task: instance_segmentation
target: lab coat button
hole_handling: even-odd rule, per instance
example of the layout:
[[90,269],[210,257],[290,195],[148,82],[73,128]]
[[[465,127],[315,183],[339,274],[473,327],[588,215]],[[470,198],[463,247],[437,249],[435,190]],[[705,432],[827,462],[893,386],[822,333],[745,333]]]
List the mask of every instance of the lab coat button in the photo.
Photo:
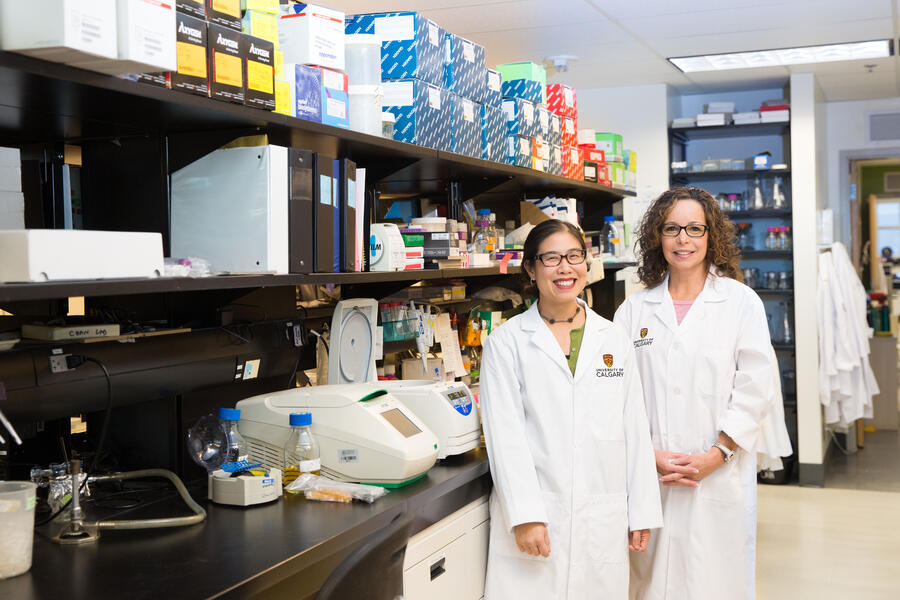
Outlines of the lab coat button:
[[680,395],[680,388],[675,387],[673,391],[675,395]]

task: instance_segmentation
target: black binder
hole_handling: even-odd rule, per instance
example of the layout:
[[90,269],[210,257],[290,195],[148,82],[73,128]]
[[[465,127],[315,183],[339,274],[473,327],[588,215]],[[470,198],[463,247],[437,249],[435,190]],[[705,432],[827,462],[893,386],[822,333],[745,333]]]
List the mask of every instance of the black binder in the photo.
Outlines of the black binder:
[[340,247],[341,253],[341,268],[343,272],[353,272],[355,268],[355,258],[357,242],[356,235],[356,164],[348,159],[341,159],[340,164],[340,183],[341,187],[340,200],[341,243]]
[[334,233],[335,207],[333,203],[333,193],[334,159],[321,154],[316,154],[315,183],[314,187],[316,198],[313,203],[315,228],[314,234],[315,244],[315,272],[329,273],[334,271]]
[[289,198],[288,212],[289,228],[289,273],[312,273],[315,267],[314,258],[314,195],[316,187],[314,180],[315,155],[312,151],[293,148],[288,148]]

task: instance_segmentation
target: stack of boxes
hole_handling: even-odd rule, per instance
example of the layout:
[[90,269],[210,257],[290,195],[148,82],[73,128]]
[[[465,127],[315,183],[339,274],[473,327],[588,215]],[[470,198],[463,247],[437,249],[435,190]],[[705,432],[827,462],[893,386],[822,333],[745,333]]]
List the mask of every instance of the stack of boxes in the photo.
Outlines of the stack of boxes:
[[449,93],[444,87],[444,60],[446,32],[435,23],[416,12],[395,12],[353,15],[346,18],[345,34],[369,33],[378,35],[382,41],[382,81],[384,110],[393,113],[396,119],[393,136],[395,140],[451,151],[452,141],[451,128],[447,126],[453,116],[453,103]]
[[481,158],[497,162],[507,162],[507,144],[506,119],[502,107],[502,76],[497,70],[485,69],[485,78],[484,97],[481,112],[482,139],[481,144]]
[[486,86],[486,72],[484,47],[464,38],[448,32],[445,36],[444,69],[444,84],[449,93],[451,105],[451,151],[456,153],[478,158],[482,156],[482,139],[483,135],[482,108],[487,93]]
[[450,261],[456,262],[460,260],[465,250],[465,241],[460,242],[460,229],[459,224],[456,220],[439,217],[413,218],[408,227],[401,229],[402,234],[406,248],[406,269],[433,269],[450,267],[446,263]]
[[[542,134],[540,109],[543,105],[545,90],[546,72],[542,66],[530,62],[522,62],[498,65],[497,70],[501,77],[502,110],[506,118],[507,151],[506,162],[513,165],[544,170],[543,155],[544,138]],[[549,133],[549,114],[546,122]],[[549,155],[547,167],[549,168]]]
[[279,44],[283,62],[280,70],[287,87],[279,86],[289,96],[278,103],[282,110],[295,117],[343,128],[349,128],[349,81],[345,72],[344,31],[345,13],[324,7],[310,4],[288,4],[283,8],[278,27]]
[[583,167],[577,146],[577,99],[575,89],[563,84],[551,84],[546,87],[548,109],[559,118],[559,143],[563,158],[562,175],[570,178],[583,179]]

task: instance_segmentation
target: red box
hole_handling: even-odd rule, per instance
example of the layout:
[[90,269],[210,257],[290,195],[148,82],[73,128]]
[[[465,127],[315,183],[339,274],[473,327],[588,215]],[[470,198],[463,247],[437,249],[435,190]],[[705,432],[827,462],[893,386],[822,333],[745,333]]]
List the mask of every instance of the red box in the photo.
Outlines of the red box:
[[581,149],[575,146],[563,147],[563,174],[567,177],[578,180],[583,180],[584,174],[583,155]]
[[546,89],[547,105],[549,110],[561,116],[577,117],[577,98],[575,89],[563,84],[549,84]]
[[597,164],[597,183],[605,186],[612,187],[612,184],[609,177],[609,172],[608,163],[602,162]]
[[585,161],[591,161],[597,163],[605,163],[605,152],[602,150],[598,150],[592,145],[587,145],[583,144],[579,146],[582,150]]
[[560,145],[564,147],[569,146],[577,146],[577,121],[575,118],[566,116],[567,117],[561,117],[561,141]]

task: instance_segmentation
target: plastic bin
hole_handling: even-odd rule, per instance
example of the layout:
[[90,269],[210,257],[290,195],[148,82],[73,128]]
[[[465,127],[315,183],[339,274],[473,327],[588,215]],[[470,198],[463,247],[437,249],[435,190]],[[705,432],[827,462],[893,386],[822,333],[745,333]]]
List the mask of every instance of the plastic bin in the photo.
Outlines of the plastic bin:
[[382,107],[383,93],[380,85],[349,85],[349,97],[350,129],[376,136],[382,136]]
[[382,137],[389,139],[393,139],[395,123],[396,123],[396,116],[391,112],[384,111],[386,112],[382,112]]
[[350,86],[376,86],[381,84],[381,52],[382,42],[381,37],[374,34],[351,34],[345,36],[345,51],[346,73],[347,71]]
[[383,331],[383,338],[384,342],[393,342],[411,339],[415,337],[415,319],[408,319],[406,320],[386,322],[382,323]]
[[0,580],[18,575],[29,570],[32,562],[32,553],[36,488],[35,483],[22,481],[0,481],[0,553]]

